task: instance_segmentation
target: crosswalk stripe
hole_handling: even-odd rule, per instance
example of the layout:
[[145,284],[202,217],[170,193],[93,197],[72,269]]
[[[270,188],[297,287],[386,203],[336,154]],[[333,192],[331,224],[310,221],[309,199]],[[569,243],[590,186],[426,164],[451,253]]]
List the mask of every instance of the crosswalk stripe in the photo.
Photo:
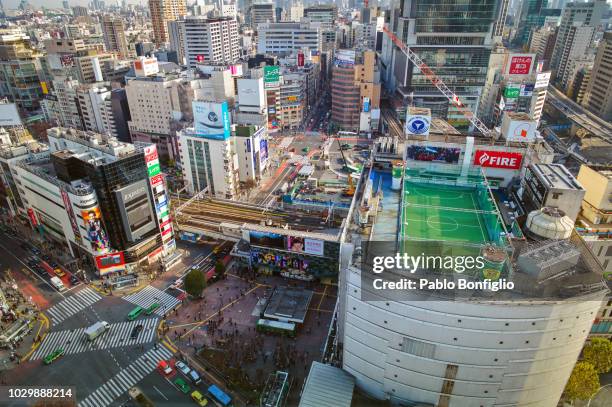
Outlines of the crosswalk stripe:
[[47,309],[46,311],[51,317],[52,325],[56,325],[71,317],[102,298],[99,294],[89,287],[85,287],[72,295],[64,299],[60,302]]
[[130,364],[91,393],[78,403],[78,407],[106,407],[110,405],[130,388],[140,381],[154,370],[158,360],[167,359],[173,354],[164,346],[160,345],[157,350],[152,348],[140,356]]
[[[158,320],[157,318],[149,318],[140,320],[123,322],[116,324],[112,324],[109,330],[101,335],[94,341],[89,341],[85,334],[85,328],[81,328],[74,330],[67,330],[52,332],[47,335],[37,350],[31,355],[30,360],[35,360],[43,358],[48,354],[58,348],[63,348],[66,355],[74,354],[91,351],[130,346],[140,345],[154,341],[155,330]],[[131,331],[138,325],[144,326],[136,339],[130,339]]]
[[161,305],[154,313],[161,316],[171,311],[174,307],[180,303],[180,300],[152,286],[147,286],[136,293],[123,297],[123,299],[133,304],[146,308],[157,302]]

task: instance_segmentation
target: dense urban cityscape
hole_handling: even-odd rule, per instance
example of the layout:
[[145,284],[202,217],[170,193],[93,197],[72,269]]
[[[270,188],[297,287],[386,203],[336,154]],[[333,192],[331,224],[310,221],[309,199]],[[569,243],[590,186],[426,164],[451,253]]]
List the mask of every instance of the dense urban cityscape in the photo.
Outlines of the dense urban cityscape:
[[47,0],[0,0],[0,406],[105,407],[109,406],[412,407],[612,406],[612,2],[604,0]]

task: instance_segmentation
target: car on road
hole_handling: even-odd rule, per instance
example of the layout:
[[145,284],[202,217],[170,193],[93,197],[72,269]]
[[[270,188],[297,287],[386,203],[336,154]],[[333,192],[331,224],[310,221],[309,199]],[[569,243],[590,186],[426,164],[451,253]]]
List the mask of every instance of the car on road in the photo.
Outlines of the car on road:
[[43,361],[44,364],[47,365],[51,364],[54,361],[63,355],[64,355],[65,351],[63,348],[57,348],[51,353],[46,356]]
[[72,285],[75,285],[79,283],[79,279],[74,275],[71,275],[69,280]]
[[203,407],[207,405],[208,403],[207,397],[206,399],[203,394],[196,390],[197,391],[195,391],[191,393],[191,397],[199,406]]
[[187,364],[181,361],[177,361],[175,365],[175,368],[183,373],[183,374],[188,375],[191,370]]
[[174,383],[179,389],[182,393],[187,394],[191,389],[189,385],[181,378],[177,378],[174,382]]
[[170,367],[169,363],[165,360],[160,360],[158,363],[157,368],[159,372],[167,376],[173,373],[173,369]]
[[191,370],[188,375],[192,382],[196,385],[200,384],[202,381],[197,371],[195,370]]
[[138,324],[133,328],[131,332],[130,339],[135,340],[138,336],[141,331],[142,331],[143,327],[143,325],[142,324]]
[[54,268],[54,272],[56,276],[61,277],[65,276],[66,275],[64,271],[61,268],[57,267],[58,268]]

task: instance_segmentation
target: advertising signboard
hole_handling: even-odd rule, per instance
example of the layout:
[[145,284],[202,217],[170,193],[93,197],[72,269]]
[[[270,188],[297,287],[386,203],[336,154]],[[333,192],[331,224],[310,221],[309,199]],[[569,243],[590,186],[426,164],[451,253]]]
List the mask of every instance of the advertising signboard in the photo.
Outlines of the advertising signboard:
[[285,250],[285,236],[283,235],[269,232],[249,231],[249,240],[251,245],[258,246],[281,249]]
[[28,208],[27,212],[31,222],[32,226],[35,227],[38,225],[38,222],[35,214],[32,208]]
[[431,119],[429,116],[419,115],[410,115],[408,114],[406,118],[405,131],[406,134],[419,135],[429,135],[430,128],[431,124]]
[[304,66],[305,58],[304,54],[303,52],[299,52],[297,56],[297,60],[299,68]]
[[535,83],[534,88],[535,89],[545,88],[548,87],[551,76],[551,71],[546,71],[548,72],[544,72],[537,74]]
[[81,212],[81,213],[87,233],[87,239],[90,243],[93,251],[100,253],[104,253],[108,251],[110,247],[107,233],[105,231],[102,223],[101,214],[99,207],[95,207]]
[[193,108],[195,128],[195,132],[197,136],[209,139],[222,140],[227,140],[232,133],[230,128],[231,122],[227,102],[217,103],[219,102],[193,101]]
[[306,238],[295,236],[287,236],[287,250],[294,252],[310,254],[319,256],[323,256],[324,250],[324,241],[314,239]]
[[100,272],[100,275],[107,274],[107,273],[119,271],[125,268],[125,262],[123,252],[112,252],[114,253],[103,254],[105,255],[96,256],[96,263],[97,267]]
[[157,59],[155,58],[140,57],[134,62],[134,66],[135,72],[137,76],[147,76],[155,74],[159,72],[159,67]]
[[150,180],[152,187],[156,187],[159,185],[163,184],[163,176],[162,174],[158,174],[151,177]]
[[370,98],[366,97],[364,97],[363,102],[363,112],[367,112],[366,113],[370,111]]
[[340,66],[347,66],[347,67],[355,65],[355,49],[342,49],[336,51],[334,60],[334,64]]
[[147,166],[147,168],[148,176],[151,177],[156,176],[160,174],[161,170],[159,162],[149,162]]
[[125,233],[130,241],[136,241],[147,233],[156,228],[153,212],[149,198],[148,189],[146,184],[146,180],[143,179],[118,190],[115,193],[119,207]]
[[407,150],[407,158],[412,160],[423,161],[440,162],[452,164],[458,163],[461,150],[458,148],[450,148],[426,146],[410,145]]
[[536,136],[537,122],[533,120],[518,120],[515,118],[510,117],[506,114],[503,119],[501,128],[503,137],[508,141],[525,142],[533,142]]
[[498,168],[515,170],[520,169],[522,161],[522,154],[518,153],[501,151],[477,150],[474,156],[474,165],[491,168]]
[[238,65],[231,65],[230,67],[230,71],[231,75],[235,77],[236,76],[241,77],[243,74],[243,66],[240,64],[236,64]]
[[268,143],[266,139],[261,139],[260,142],[259,155],[260,153],[260,159],[261,165],[265,163],[268,157]]
[[507,98],[513,99],[518,97],[520,93],[520,88],[515,86],[516,85],[507,85],[504,90],[504,97]]
[[533,95],[534,85],[535,84],[523,84],[522,86],[521,84],[520,95],[522,97],[530,97]]
[[79,229],[75,215],[72,206],[71,202],[68,195],[66,191],[62,189],[60,189],[61,194],[63,202],[71,224],[71,228],[75,237],[75,241],[78,243],[81,243],[81,237]]
[[272,66],[266,65],[268,66],[264,66],[264,83],[270,85],[274,84],[278,84],[279,80],[280,72],[280,67],[278,66]]
[[509,60],[508,64],[507,73],[511,75],[526,75],[530,73],[535,55],[533,54],[511,54]]

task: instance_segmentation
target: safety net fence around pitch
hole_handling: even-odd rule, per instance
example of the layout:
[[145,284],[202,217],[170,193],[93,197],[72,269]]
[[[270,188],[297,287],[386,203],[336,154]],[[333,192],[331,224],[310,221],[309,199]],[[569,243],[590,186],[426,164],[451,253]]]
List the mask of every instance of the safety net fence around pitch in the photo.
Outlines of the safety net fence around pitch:
[[437,247],[440,252],[445,254],[460,255],[476,254],[485,246],[507,247],[507,234],[485,177],[479,168],[472,168],[462,173],[459,166],[429,164],[416,168],[410,167],[405,170],[402,188],[402,204],[398,241],[400,248],[407,252],[413,252],[421,247],[431,252],[432,247]]

